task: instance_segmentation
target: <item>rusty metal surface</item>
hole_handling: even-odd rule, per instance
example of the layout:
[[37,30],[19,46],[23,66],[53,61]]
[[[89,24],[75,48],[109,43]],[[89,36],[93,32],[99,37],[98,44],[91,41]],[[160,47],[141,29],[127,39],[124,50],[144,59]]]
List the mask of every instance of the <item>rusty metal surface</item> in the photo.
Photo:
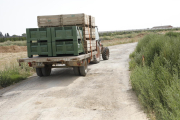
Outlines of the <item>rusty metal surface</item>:
[[[63,63],[72,61],[71,62],[75,61],[73,62],[78,61],[80,61],[84,59],[89,58],[91,55],[91,53],[87,53],[89,54],[84,54],[77,56],[68,56],[54,57],[37,57],[39,56],[31,58],[26,58],[18,59],[18,61],[19,63],[24,62],[47,62],[48,63],[49,62],[54,63],[58,62]],[[92,52],[92,56],[93,55],[97,54],[97,51],[93,51],[95,52]]]

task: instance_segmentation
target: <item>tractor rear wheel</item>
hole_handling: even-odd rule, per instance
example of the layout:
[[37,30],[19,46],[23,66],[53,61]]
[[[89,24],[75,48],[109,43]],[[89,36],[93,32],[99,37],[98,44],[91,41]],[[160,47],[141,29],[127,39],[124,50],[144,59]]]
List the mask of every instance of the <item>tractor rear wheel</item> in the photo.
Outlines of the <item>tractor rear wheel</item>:
[[109,50],[109,49],[110,48],[106,47],[103,49],[102,56],[103,60],[108,60],[109,58],[109,53],[110,55]]

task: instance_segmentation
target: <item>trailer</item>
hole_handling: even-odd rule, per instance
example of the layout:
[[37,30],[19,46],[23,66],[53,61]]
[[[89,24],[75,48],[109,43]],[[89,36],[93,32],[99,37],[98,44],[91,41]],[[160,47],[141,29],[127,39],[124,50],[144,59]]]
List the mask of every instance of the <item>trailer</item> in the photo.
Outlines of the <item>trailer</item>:
[[[88,71],[88,64],[95,64],[99,63],[101,58],[101,53],[102,55],[103,60],[108,60],[109,58],[109,50],[106,46],[105,49],[102,45],[97,45],[97,50],[86,54],[82,54],[77,56],[67,56],[49,57],[44,57],[36,56],[32,58],[26,58],[18,59],[19,64],[21,67],[21,63],[25,62],[28,63],[29,67],[32,67],[36,69],[36,72],[39,77],[45,76],[49,76],[51,73],[51,69],[54,68],[63,68],[72,67],[75,75],[77,75],[86,76],[86,75]],[[98,43],[99,44],[99,41],[97,41]],[[101,51],[102,49],[102,53]]]
[[41,77],[44,76],[50,76],[52,68],[57,68],[72,67],[75,75],[79,75],[86,76],[88,69],[88,64],[91,63],[95,64],[99,63],[102,55],[103,60],[109,60],[109,49],[103,46],[99,37],[98,30],[97,26],[95,26],[95,18],[89,15],[83,14],[70,14],[66,15],[58,15],[38,16],[38,24],[39,28],[26,28],[27,40],[27,48],[28,58],[18,59],[19,65],[23,62],[29,63],[29,67],[35,68],[37,75]]

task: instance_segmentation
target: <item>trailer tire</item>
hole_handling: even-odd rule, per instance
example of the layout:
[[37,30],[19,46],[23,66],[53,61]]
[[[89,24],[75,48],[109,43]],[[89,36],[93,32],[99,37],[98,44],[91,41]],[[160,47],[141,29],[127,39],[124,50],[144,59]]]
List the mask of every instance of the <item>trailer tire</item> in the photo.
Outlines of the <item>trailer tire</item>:
[[51,67],[49,66],[44,66],[46,67],[42,68],[41,67],[43,76],[49,76],[51,73]]
[[42,69],[40,68],[36,68],[36,74],[40,77],[42,77],[43,76],[42,71]]
[[76,76],[77,74],[79,76],[80,75],[80,71],[79,67],[73,67],[73,70]]
[[110,48],[106,47],[103,49],[102,56],[103,60],[108,60],[109,58],[109,53],[110,55],[109,50],[109,49]]
[[83,66],[80,66],[79,69],[80,69],[80,73],[82,76],[86,76],[88,69],[88,64],[87,60],[84,60],[83,62]]

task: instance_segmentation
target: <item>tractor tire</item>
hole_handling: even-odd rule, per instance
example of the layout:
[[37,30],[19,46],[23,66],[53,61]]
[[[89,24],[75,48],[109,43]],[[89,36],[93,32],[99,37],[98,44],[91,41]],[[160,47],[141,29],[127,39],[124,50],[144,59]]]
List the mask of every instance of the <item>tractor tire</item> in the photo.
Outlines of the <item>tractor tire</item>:
[[109,53],[110,55],[109,50],[109,48],[107,47],[105,47],[102,53],[102,56],[103,60],[108,60],[109,58]]
[[80,71],[79,67],[73,67],[73,72],[74,70],[75,75],[79,76],[80,75]]
[[83,62],[83,66],[81,66],[79,67],[80,71],[80,75],[85,76],[86,76],[88,69],[88,64],[87,60],[84,60]]
[[44,76],[43,75],[42,72],[42,68],[36,68],[36,74],[40,77]]
[[51,67],[49,66],[44,66],[46,67],[42,68],[41,67],[43,76],[49,76],[51,73]]

